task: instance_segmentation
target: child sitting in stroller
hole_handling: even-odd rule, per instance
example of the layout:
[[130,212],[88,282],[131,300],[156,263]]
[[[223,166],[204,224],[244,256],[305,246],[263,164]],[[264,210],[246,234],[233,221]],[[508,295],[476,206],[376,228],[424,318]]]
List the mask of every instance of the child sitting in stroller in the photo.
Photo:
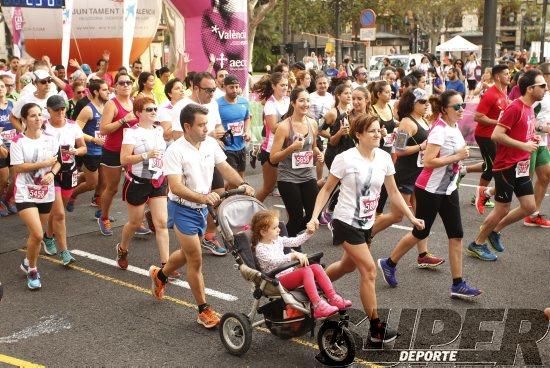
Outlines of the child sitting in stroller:
[[[294,289],[303,285],[305,292],[312,303],[314,318],[324,318],[351,306],[351,301],[344,299],[336,293],[330,280],[322,267],[318,264],[309,265],[307,255],[302,253],[293,251],[288,254],[284,254],[284,248],[298,247],[311,237],[312,233],[306,232],[294,238],[280,237],[279,219],[276,211],[261,210],[253,216],[251,224],[252,238],[252,248],[262,272],[269,272],[282,264],[295,260],[300,262],[301,268],[291,268],[283,271],[276,275],[282,286],[289,290]],[[327,297],[327,301],[321,298],[318,293],[316,283]]]

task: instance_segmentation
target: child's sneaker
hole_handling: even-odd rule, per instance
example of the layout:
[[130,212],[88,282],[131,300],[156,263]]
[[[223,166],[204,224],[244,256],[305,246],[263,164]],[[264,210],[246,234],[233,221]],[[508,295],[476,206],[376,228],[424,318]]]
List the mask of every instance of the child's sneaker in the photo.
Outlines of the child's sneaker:
[[313,309],[314,311],[313,315],[315,319],[324,318],[328,317],[338,312],[339,308],[328,303],[323,299],[321,299],[318,303],[314,305]]
[[344,299],[344,298],[337,294],[327,300],[329,304],[338,308],[339,310],[343,310],[348,308],[352,306],[352,302],[349,300]]

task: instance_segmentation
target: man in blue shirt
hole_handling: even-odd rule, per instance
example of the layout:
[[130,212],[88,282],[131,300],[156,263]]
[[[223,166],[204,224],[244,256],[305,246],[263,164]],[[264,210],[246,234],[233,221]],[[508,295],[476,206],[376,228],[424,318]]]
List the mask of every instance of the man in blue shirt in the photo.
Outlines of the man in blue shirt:
[[244,175],[246,164],[246,144],[250,139],[250,115],[249,102],[246,98],[239,96],[241,89],[237,76],[229,75],[224,79],[224,85],[225,95],[217,100],[220,116],[224,130],[227,131],[231,130],[232,136],[227,134],[224,144],[224,149],[227,157],[227,161],[244,179]]
[[459,79],[455,69],[453,66],[453,68],[449,68],[448,73],[447,71],[448,80],[445,85],[446,86],[446,90],[452,89],[460,93],[463,99],[464,99],[465,95],[465,89],[464,82]]

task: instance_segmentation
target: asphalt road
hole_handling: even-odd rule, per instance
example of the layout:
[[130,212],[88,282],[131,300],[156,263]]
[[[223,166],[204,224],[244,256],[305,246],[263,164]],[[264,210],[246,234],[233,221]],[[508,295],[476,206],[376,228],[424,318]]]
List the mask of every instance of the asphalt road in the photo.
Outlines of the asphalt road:
[[[88,195],[81,196],[74,212],[68,215],[69,246],[78,261],[73,267],[64,268],[55,257],[42,256],[38,264],[44,286],[37,293],[27,290],[24,276],[18,269],[27,232],[18,217],[0,218],[0,280],[4,285],[4,296],[0,304],[0,366],[31,366],[35,364],[55,367],[98,366],[235,367],[320,367],[313,357],[317,354],[316,339],[307,335],[297,339],[283,341],[261,329],[254,330],[252,348],[241,358],[229,355],[222,346],[217,330],[207,331],[195,322],[196,308],[190,289],[177,285],[168,285],[166,300],[159,302],[150,296],[149,279],[142,273],[153,263],[158,263],[158,253],[152,236],[134,240],[130,251],[129,262],[135,269],[123,272],[107,262],[114,260],[116,244],[126,217],[125,205],[119,200],[115,202],[113,214],[117,218],[112,238],[99,235]],[[515,349],[515,340],[509,336],[514,327],[507,328],[516,308],[540,310],[550,305],[550,252],[549,229],[526,228],[519,222],[505,230],[503,237],[507,249],[496,262],[486,263],[464,256],[464,275],[468,281],[484,290],[484,294],[470,303],[449,298],[450,274],[448,263],[435,270],[420,270],[415,265],[416,250],[411,251],[400,263],[398,270],[399,286],[391,290],[378,274],[376,286],[379,306],[389,318],[389,323],[403,334],[394,349],[426,346],[426,336],[446,330],[430,345],[444,345],[445,349],[464,349],[479,333],[468,334],[465,315],[470,312],[489,320],[493,309],[504,313],[494,322],[477,323],[476,328],[494,330],[494,336],[477,345],[477,349],[498,355],[500,350]],[[248,312],[252,302],[250,285],[234,269],[232,256],[220,257],[204,254],[204,271],[206,286],[213,291],[206,297],[218,312]],[[471,241],[482,219],[469,203],[478,179],[469,175],[460,189],[462,216],[465,232],[465,243]],[[540,364],[550,366],[550,338],[541,336],[534,347],[519,349],[510,362],[496,364],[521,366],[535,362],[540,353]],[[342,250],[331,245],[330,231],[323,227],[305,246],[306,252],[323,251],[325,265],[340,258]],[[390,229],[376,237],[372,249],[374,258],[384,257],[406,232],[407,222]],[[336,282],[336,290],[354,302],[353,322],[362,317],[358,292],[359,273],[353,273]],[[430,252],[447,258],[447,241],[441,221],[437,220],[429,240]],[[360,351],[355,365],[364,366],[388,356],[380,352]],[[421,330],[420,321],[435,309],[444,325]],[[523,332],[541,325],[541,316],[535,313],[530,323],[521,325]],[[248,180],[255,186],[262,180],[259,170],[250,170]],[[361,338],[367,337],[367,327],[363,325],[352,329]],[[280,198],[268,197],[267,206],[282,205]],[[471,363],[488,361],[474,354]],[[550,206],[547,198],[542,212],[550,213]],[[520,319],[528,319],[528,311],[519,312]],[[416,330],[414,346],[407,344]],[[178,247],[171,233],[171,249]],[[415,330],[406,321],[413,323],[418,318]],[[389,346],[384,352],[396,353]]]

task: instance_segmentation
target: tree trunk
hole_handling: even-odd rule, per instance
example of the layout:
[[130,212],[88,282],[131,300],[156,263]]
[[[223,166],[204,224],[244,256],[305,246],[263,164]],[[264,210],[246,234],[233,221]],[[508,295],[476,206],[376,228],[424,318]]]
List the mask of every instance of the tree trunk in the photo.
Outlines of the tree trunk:
[[262,4],[258,6],[258,0],[248,0],[248,59],[249,65],[252,65],[253,52],[254,44],[254,40],[256,33],[257,28],[260,24],[265,18],[268,12],[272,10],[275,6],[278,0],[270,0],[266,3]]

